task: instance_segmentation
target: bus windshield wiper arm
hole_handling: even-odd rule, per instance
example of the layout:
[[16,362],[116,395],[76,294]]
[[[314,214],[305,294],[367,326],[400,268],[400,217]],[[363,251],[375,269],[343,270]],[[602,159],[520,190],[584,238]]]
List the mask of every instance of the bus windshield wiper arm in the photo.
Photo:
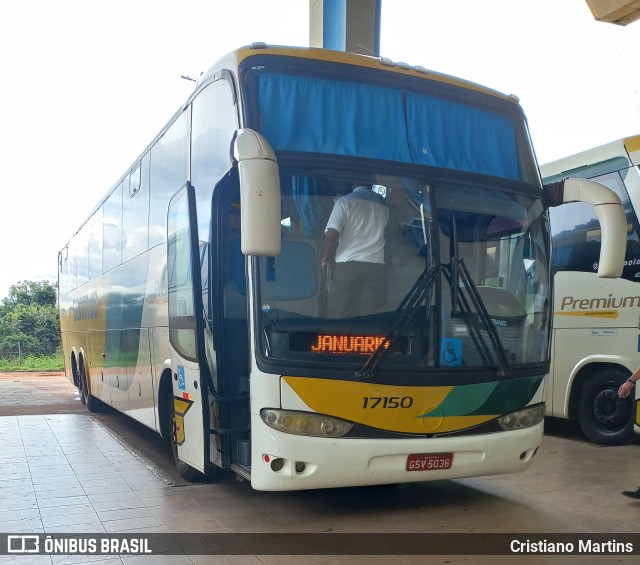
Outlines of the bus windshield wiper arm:
[[401,334],[413,318],[417,310],[417,306],[423,301],[430,291],[440,272],[441,266],[429,269],[427,266],[402,301],[396,310],[393,317],[393,322],[387,334],[368,358],[362,368],[355,373],[355,377],[365,379],[371,377],[374,373],[376,369],[390,351],[391,347],[391,340],[395,337]]
[[483,324],[487,331],[490,340],[497,355],[500,368],[500,376],[508,375],[511,371],[511,365],[506,351],[495,327],[491,320],[488,312],[476,285],[463,259],[456,258],[452,258],[453,265],[463,282],[466,289]]

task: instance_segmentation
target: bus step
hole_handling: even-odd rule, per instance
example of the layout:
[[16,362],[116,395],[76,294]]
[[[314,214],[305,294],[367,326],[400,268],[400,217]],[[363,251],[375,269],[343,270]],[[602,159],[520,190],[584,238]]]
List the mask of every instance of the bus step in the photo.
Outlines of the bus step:
[[250,481],[251,479],[251,468],[243,465],[235,464],[231,464],[230,469],[237,475],[238,479]]

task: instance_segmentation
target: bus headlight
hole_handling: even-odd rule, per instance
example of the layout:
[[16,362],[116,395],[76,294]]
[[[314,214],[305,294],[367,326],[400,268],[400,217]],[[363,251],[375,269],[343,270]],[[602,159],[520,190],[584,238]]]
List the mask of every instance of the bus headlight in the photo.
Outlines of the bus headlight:
[[516,430],[534,426],[541,422],[544,418],[545,408],[544,404],[539,404],[534,406],[528,407],[518,411],[507,414],[499,418],[498,421],[503,430]]
[[348,433],[353,426],[353,423],[337,418],[320,414],[277,409],[261,409],[261,417],[266,424],[270,427],[283,432],[298,435],[318,437],[341,437]]

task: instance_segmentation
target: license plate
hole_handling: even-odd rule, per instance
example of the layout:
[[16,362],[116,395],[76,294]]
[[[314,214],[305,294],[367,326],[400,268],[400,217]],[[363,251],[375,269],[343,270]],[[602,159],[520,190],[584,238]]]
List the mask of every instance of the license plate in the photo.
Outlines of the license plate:
[[451,469],[453,463],[453,453],[434,453],[430,454],[412,454],[407,457],[406,466],[406,471],[418,471],[441,470]]

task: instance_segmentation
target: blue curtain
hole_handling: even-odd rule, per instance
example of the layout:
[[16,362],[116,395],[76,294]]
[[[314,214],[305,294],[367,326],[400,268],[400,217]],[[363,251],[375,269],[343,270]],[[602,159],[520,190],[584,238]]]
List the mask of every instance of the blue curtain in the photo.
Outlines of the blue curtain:
[[393,89],[375,88],[361,84],[294,76],[263,74],[260,78],[260,108],[262,119],[262,132],[275,149],[318,152],[410,162],[411,158],[407,144],[407,135],[402,92]]
[[407,97],[407,108],[409,140],[413,162],[419,164],[472,172],[512,179],[520,179],[516,146],[516,139],[513,121],[497,114],[430,96],[409,93]]
[[389,160],[461,170],[512,179],[520,179],[515,124],[509,117],[431,96],[351,82],[265,73],[260,76],[259,104],[261,117],[261,132],[276,150],[287,150],[324,153]]

